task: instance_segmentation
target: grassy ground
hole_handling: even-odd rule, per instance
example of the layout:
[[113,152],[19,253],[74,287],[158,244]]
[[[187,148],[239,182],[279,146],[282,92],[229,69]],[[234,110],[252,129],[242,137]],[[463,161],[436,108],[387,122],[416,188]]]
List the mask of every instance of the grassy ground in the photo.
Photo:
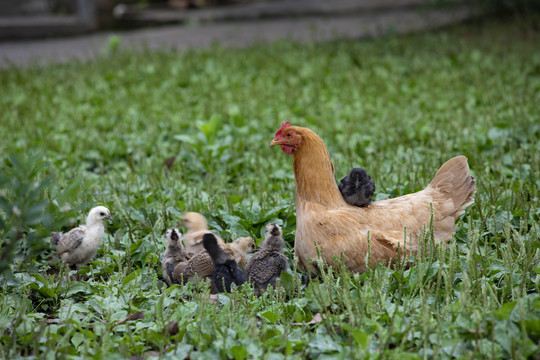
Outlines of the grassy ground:
[[[0,233],[3,248],[12,236],[23,235],[16,257],[9,259],[14,276],[3,275],[0,297],[0,358],[117,358],[153,356],[196,359],[223,358],[310,359],[345,358],[538,358],[540,334],[539,194],[540,176],[540,34],[517,23],[487,22],[434,33],[366,41],[300,45],[285,42],[242,50],[214,49],[181,53],[112,53],[95,61],[26,69],[11,68],[0,72],[1,187]],[[264,225],[272,220],[283,225],[291,259],[295,228],[294,181],[291,158],[268,145],[282,121],[312,128],[325,139],[336,168],[336,176],[341,179],[354,165],[366,168],[377,184],[377,200],[422,189],[445,160],[457,154],[465,154],[478,183],[476,202],[459,221],[458,230],[448,249],[410,259],[409,269],[376,268],[360,275],[335,268],[306,287],[295,269],[282,278],[285,287],[260,298],[254,297],[250,288],[244,286],[232,295],[219,295],[217,304],[210,301],[208,286],[164,286],[159,265],[166,228],[176,225],[183,211],[200,211],[208,217],[212,228],[228,240],[248,234],[261,241]],[[53,260],[47,234],[51,228],[79,223],[93,204],[106,204],[115,218],[96,260],[80,271],[80,281],[70,280]],[[180,331],[172,336],[164,328],[177,319]],[[170,171],[163,163],[172,156],[177,157]],[[127,316],[142,311],[143,318]],[[21,154],[38,154],[31,160]]]

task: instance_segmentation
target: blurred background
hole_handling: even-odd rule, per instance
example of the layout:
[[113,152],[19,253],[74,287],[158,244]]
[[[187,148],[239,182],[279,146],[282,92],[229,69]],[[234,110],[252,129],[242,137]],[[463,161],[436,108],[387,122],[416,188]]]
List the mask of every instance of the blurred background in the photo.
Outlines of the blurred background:
[[534,0],[475,0],[465,1],[453,0],[449,1],[431,0],[245,0],[17,0],[0,0],[0,39],[6,40],[65,36],[102,30],[134,28],[170,24],[180,24],[191,25],[208,22],[226,21],[265,20],[276,18],[299,18],[309,16],[339,16],[371,12],[374,16],[382,11],[395,11],[414,8],[424,11],[433,7],[444,8],[449,11],[453,8],[466,6],[485,13],[502,13],[507,12],[528,13],[532,9],[537,9],[540,1]]
[[126,48],[177,49],[207,47],[215,43],[225,46],[245,47],[264,41],[269,42],[284,39],[300,42],[355,39],[430,30],[473,19],[492,17],[518,16],[535,28],[540,29],[537,13],[540,6],[540,0],[301,0],[17,0],[0,0],[0,68],[10,64],[18,65],[36,62],[63,62],[75,58],[84,60],[95,57],[100,52]]

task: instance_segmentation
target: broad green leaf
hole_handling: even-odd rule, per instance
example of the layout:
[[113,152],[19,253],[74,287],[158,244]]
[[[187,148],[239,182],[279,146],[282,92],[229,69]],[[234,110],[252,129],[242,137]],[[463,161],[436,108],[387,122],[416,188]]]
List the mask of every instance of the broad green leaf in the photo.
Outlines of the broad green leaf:
[[125,285],[130,282],[134,280],[141,275],[141,270],[139,269],[134,271],[128,275],[123,279],[123,285]]
[[81,282],[75,281],[76,282],[71,282],[68,290],[66,294],[66,296],[70,297],[76,295],[76,294],[83,295],[87,295],[92,294],[94,290],[92,286],[92,285],[89,284],[85,282]]
[[266,319],[271,323],[276,323],[279,319],[279,315],[276,314],[276,313],[269,310],[267,311],[265,311],[258,314],[258,316],[260,316]]
[[235,360],[243,360],[245,359],[247,355],[247,351],[244,346],[236,345],[232,347],[231,348],[231,352]]
[[516,305],[515,301],[512,302],[503,304],[500,308],[495,311],[495,313],[496,317],[500,320],[505,320],[509,319],[512,312],[512,311]]
[[71,341],[75,347],[76,348],[78,348],[80,344],[84,341],[85,337],[82,333],[78,332],[77,332],[72,336]]

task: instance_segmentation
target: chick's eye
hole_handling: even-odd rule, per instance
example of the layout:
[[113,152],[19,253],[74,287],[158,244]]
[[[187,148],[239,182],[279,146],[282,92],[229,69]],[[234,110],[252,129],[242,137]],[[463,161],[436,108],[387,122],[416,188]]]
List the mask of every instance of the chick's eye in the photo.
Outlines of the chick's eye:
[[105,215],[104,212],[100,212],[100,216],[104,216]]

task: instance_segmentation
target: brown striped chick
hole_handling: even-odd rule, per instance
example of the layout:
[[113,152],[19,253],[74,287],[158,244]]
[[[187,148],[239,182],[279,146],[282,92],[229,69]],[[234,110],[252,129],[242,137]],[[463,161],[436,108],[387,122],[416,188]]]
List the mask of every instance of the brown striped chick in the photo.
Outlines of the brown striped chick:
[[[181,225],[188,229],[184,237],[184,247],[186,252],[190,254],[196,254],[201,252],[205,250],[203,244],[203,237],[205,234],[212,233],[208,228],[208,224],[206,218],[202,214],[195,212],[188,212],[182,215]],[[224,241],[220,237],[216,236],[219,245],[223,245]]]

